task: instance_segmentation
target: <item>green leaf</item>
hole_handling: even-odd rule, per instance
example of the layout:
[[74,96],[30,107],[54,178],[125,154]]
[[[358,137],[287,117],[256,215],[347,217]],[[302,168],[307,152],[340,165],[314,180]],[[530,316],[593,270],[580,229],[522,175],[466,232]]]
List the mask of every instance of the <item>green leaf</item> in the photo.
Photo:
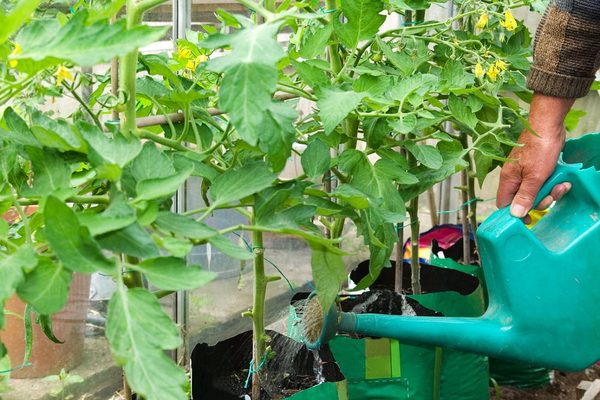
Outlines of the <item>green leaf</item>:
[[440,73],[440,86],[442,90],[450,91],[466,88],[470,84],[474,83],[474,75],[466,72],[465,68],[461,62],[457,60],[449,60],[442,69]]
[[404,147],[415,157],[418,162],[427,167],[433,169],[437,169],[442,166],[443,160],[441,153],[434,147],[430,145],[419,145],[414,142],[408,141],[404,143]]
[[23,270],[31,270],[37,265],[38,261],[36,252],[29,245],[25,245],[19,248],[18,248],[16,252],[7,256],[3,256],[0,262],[0,275],[2,278],[0,281],[0,303],[12,295],[15,289],[24,279]]
[[112,137],[104,133],[97,127],[86,122],[78,121],[77,126],[83,138],[88,144],[90,152],[90,159],[96,167],[106,163],[113,164],[123,167],[136,157],[142,151],[142,144],[138,138],[127,138],[119,132],[113,133]]
[[219,94],[219,106],[230,115],[231,121],[238,131],[243,140],[252,145],[256,145],[262,131],[261,125],[268,107],[271,102],[272,95],[275,90],[278,76],[277,70],[273,67],[252,63],[241,63],[228,69],[223,79]]
[[224,236],[215,236],[209,239],[209,241],[211,244],[224,254],[230,257],[241,260],[247,260],[253,258],[253,254],[246,248],[236,244],[232,243],[229,239]]
[[16,40],[22,47],[22,51],[11,58],[19,60],[30,60],[35,63],[35,69],[41,69],[67,62],[82,66],[92,66],[109,62],[113,57],[125,55],[145,45],[150,44],[162,38],[165,32],[165,28],[152,28],[145,25],[137,26],[131,29],[126,29],[126,19],[120,19],[113,24],[108,24],[104,21],[100,21],[87,26],[86,22],[88,14],[86,11],[79,11],[62,27],[57,19],[50,20],[46,19],[33,21],[19,34]]
[[108,273],[114,272],[114,263],[103,255],[97,242],[92,238],[88,229],[80,225],[74,211],[56,197],[49,196],[44,209],[45,223],[44,233],[51,248],[62,262],[65,267],[73,271],[91,273],[100,271]]
[[52,319],[51,315],[38,314],[36,318],[36,322],[40,327],[45,336],[54,343],[61,344],[65,342],[57,338],[54,333],[52,327]]
[[385,139],[390,133],[390,129],[388,126],[386,118],[366,118],[363,122],[363,127],[366,141],[368,146],[373,149],[377,149],[384,144]]
[[407,201],[424,192],[436,183],[440,182],[450,176],[458,172],[469,165],[464,159],[465,151],[459,141],[455,140],[451,142],[441,142],[437,144],[437,149],[442,156],[443,162],[439,168],[433,169],[422,165],[411,171],[419,178],[419,183],[411,186],[406,186],[402,188],[402,197]]
[[212,207],[216,207],[251,195],[270,186],[276,177],[263,162],[255,162],[236,169],[228,170],[214,180],[209,192],[210,196],[213,201]]
[[334,303],[337,297],[341,284],[347,277],[344,264],[340,255],[334,254],[329,251],[324,247],[316,244],[311,244],[312,255],[311,260],[312,273],[319,301],[325,314]]
[[316,207],[302,204],[298,204],[291,207],[281,210],[263,215],[261,218],[257,218],[256,224],[262,226],[276,229],[297,228],[308,225],[312,220],[316,213]]
[[431,57],[428,47],[422,40],[405,41],[403,50],[395,52],[389,44],[377,36],[376,42],[389,62],[398,69],[402,76],[409,77],[424,63],[428,61]]
[[334,196],[343,200],[350,204],[353,207],[357,209],[363,209],[369,207],[369,201],[367,196],[365,193],[351,185],[347,184],[341,184],[336,187],[332,194]]
[[396,119],[392,119],[388,120],[388,126],[395,131],[402,134],[407,134],[412,132],[416,129],[418,121],[415,114],[407,114],[405,115],[401,115]]
[[359,92],[366,92],[370,96],[376,98],[383,95],[387,91],[391,85],[392,81],[391,77],[387,76],[375,76],[367,74],[359,76],[359,79],[354,81],[352,86],[354,91]]
[[346,117],[350,112],[356,109],[366,95],[366,93],[357,93],[353,91],[346,91],[336,88],[325,87],[321,89],[318,93],[319,100],[316,102],[320,110],[319,114],[323,123],[325,133],[330,134]]
[[299,53],[301,57],[307,60],[313,59],[323,54],[326,46],[332,34],[334,29],[332,24],[326,24],[312,27],[304,34],[302,42],[299,49]]
[[131,266],[137,270],[143,272],[152,285],[164,290],[190,290],[195,289],[211,281],[216,276],[214,273],[201,270],[199,266],[187,266],[184,259],[172,257],[160,257],[145,260],[139,264]]
[[349,48],[355,48],[360,40],[366,39],[370,39],[378,32],[379,28],[385,20],[385,16],[379,14],[383,11],[383,3],[379,0],[341,0],[341,9],[343,16],[347,19],[347,23],[341,23],[339,18],[334,18],[334,28],[337,35],[343,44]]
[[263,121],[262,127],[263,131],[260,137],[260,149],[266,153],[267,158],[275,172],[279,172],[284,168],[291,153],[293,143],[296,137],[296,132],[292,122],[298,117],[296,109],[291,108],[285,103],[272,102]]
[[301,164],[304,171],[310,179],[316,179],[321,176],[330,168],[331,160],[330,150],[328,146],[320,140],[316,139],[309,143],[309,144],[302,154],[301,159]]
[[157,199],[172,196],[184,183],[190,176],[194,168],[190,162],[186,169],[180,171],[176,174],[171,176],[161,178],[147,179],[142,180],[137,183],[136,188],[137,197],[136,201]]
[[188,217],[170,212],[166,211],[161,211],[154,222],[161,229],[174,233],[179,236],[197,240],[204,240],[218,234],[217,230],[205,224]]
[[71,151],[87,152],[86,145],[82,140],[74,127],[65,120],[52,118],[36,110],[32,112],[31,116],[32,120],[32,132],[40,143],[46,146],[57,149],[62,152]]
[[159,257],[159,251],[156,245],[146,230],[137,223],[133,223],[125,228],[98,236],[96,239],[102,248],[110,250],[116,253],[123,253],[134,257],[143,258]]
[[313,88],[320,86],[327,85],[330,83],[329,79],[326,73],[313,62],[313,60],[309,60],[301,62],[294,60],[289,61],[293,67],[303,81],[307,84]]
[[427,74],[416,74],[406,78],[402,78],[388,91],[391,98],[398,101],[403,105],[407,100],[412,104],[416,106],[421,104],[423,100],[423,96],[437,83],[437,78],[435,75]]
[[278,73],[276,65],[280,59],[284,57],[285,53],[275,38],[280,25],[268,23],[256,26],[249,26],[232,34],[226,36],[222,35],[209,37],[203,44],[207,47],[221,47],[228,45],[232,47],[232,51],[221,57],[216,58],[210,61],[209,68],[225,73],[219,93],[219,107],[228,113],[231,121],[244,141],[255,146],[262,131],[261,124],[271,103],[271,98],[276,88]]
[[134,210],[127,203],[123,197],[119,196],[113,198],[108,208],[101,213],[93,212],[86,212],[77,214],[80,224],[88,228],[93,237],[95,236],[127,227],[136,221],[136,215]]
[[20,0],[13,8],[9,15],[2,10],[0,13],[0,44],[2,44],[10,38],[12,34],[16,32],[33,14],[41,0]]
[[585,111],[578,109],[571,109],[567,114],[565,120],[565,127],[567,131],[571,132],[576,129],[577,125],[578,125],[580,120],[587,114]]
[[388,159],[379,159],[375,164],[377,171],[390,177],[400,184],[413,184],[418,183],[418,178],[414,175],[404,169],[392,160]]
[[473,111],[466,101],[456,96],[451,94],[448,99],[448,107],[453,116],[460,122],[465,125],[469,128],[474,129],[478,122],[477,118]]
[[156,244],[160,247],[165,250],[170,254],[175,257],[186,257],[191,251],[194,246],[189,240],[182,239],[170,236],[160,236],[156,234],[153,234],[152,237]]
[[62,310],[67,301],[69,285],[71,281],[72,273],[59,264],[53,262],[47,258],[40,258],[39,265],[31,272],[26,275],[25,280],[17,289],[17,293],[21,299],[27,303],[32,305],[38,313],[43,314],[50,315]]
[[[148,400],[163,400],[167,399],[180,400],[187,399],[183,387],[187,380],[183,371],[165,354],[164,350],[174,349],[182,344],[177,328],[171,319],[162,309],[156,297],[144,289],[125,289],[121,284],[109,303],[106,333],[112,352],[118,364],[124,366],[125,373],[129,384],[134,391]],[[164,379],[157,379],[158,375]]]
[[131,174],[137,182],[148,179],[164,178],[175,175],[176,173],[173,163],[166,154],[157,148],[153,142],[145,142],[141,150],[141,151],[133,161],[131,167]]
[[3,118],[9,130],[0,130],[1,135],[16,144],[27,146],[39,147],[40,144],[29,128],[26,122],[9,106],[4,112]]
[[341,169],[349,174],[348,184],[359,190],[368,196],[370,205],[379,209],[379,211],[384,217],[385,221],[391,223],[402,222],[405,218],[405,209],[404,202],[400,196],[393,181],[388,175],[384,173],[368,159],[365,153],[357,150],[350,149],[343,152],[339,158],[339,165]]
[[[242,64],[255,64],[269,66],[273,66],[286,55],[281,46],[276,39],[276,35],[279,29],[279,23],[269,23],[258,25],[246,26],[245,29],[239,30],[226,36],[222,35],[210,37],[201,44],[208,48],[230,46],[233,50],[223,56],[211,60],[208,67],[221,73],[235,66]],[[213,40],[218,37],[219,40]]]

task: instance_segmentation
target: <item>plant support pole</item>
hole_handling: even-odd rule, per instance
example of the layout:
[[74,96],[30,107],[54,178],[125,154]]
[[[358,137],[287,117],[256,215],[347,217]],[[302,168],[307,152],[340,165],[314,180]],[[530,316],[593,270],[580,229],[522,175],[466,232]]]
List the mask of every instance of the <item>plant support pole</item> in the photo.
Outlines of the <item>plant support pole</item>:
[[252,314],[253,326],[253,337],[252,388],[252,400],[260,400],[260,376],[259,371],[261,362],[265,356],[266,345],[265,341],[266,335],[264,327],[264,310],[266,294],[266,289],[268,281],[265,275],[264,262],[263,233],[255,230],[252,234],[253,242],[254,264],[254,279],[253,302]]
[[[469,201],[468,179],[469,181],[468,171],[471,165],[469,156],[468,154],[464,157],[468,164],[466,168],[462,170],[461,175],[461,188],[460,186],[462,203],[461,212],[461,218],[463,242],[463,261],[465,265],[471,265],[471,254],[469,220],[469,207],[470,199]],[[461,132],[460,137],[463,147],[468,149],[468,138],[465,132]]]

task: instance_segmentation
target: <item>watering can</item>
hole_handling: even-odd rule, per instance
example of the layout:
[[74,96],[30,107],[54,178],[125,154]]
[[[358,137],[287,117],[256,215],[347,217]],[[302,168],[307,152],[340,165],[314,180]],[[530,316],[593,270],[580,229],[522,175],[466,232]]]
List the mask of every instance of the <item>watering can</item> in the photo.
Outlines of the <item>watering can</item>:
[[439,317],[401,316],[339,312],[334,306],[324,316],[320,336],[314,341],[306,343],[309,348],[316,348],[333,337],[338,332],[355,333],[370,336],[394,338],[408,343],[439,346],[566,371],[582,370],[600,359],[600,171],[600,132],[567,141],[555,171],[543,186],[536,200],[537,205],[559,183],[570,182],[573,188],[531,229],[521,219],[511,216],[508,207],[495,212],[479,227],[477,234],[482,264],[489,295],[489,306],[482,317]]

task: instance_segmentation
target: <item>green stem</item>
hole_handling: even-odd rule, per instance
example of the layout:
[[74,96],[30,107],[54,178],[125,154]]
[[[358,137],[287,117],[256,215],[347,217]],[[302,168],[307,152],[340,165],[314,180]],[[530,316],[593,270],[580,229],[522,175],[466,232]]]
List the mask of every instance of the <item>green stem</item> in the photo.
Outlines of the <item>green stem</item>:
[[260,400],[260,376],[259,367],[266,351],[266,344],[265,340],[266,336],[264,324],[264,312],[266,293],[267,281],[264,268],[264,258],[263,237],[262,232],[255,231],[252,235],[253,242],[254,264],[254,285],[252,314],[253,326],[253,368],[254,372],[252,376],[252,400]]
[[266,20],[268,20],[272,17],[272,13],[270,12],[259,4],[251,0],[237,0],[238,2],[262,17]]
[[[94,195],[86,196],[83,195],[79,196],[72,196],[66,199],[66,202],[81,204],[109,204],[110,200],[107,196]],[[18,202],[22,205],[35,205],[39,204],[39,200],[29,199],[19,199]]]
[[97,115],[93,113],[93,112],[86,103],[78,94],[74,88],[70,85],[63,81],[62,83],[63,85],[79,103],[89,115],[92,119],[94,123],[98,128],[102,130],[104,128],[103,127]]
[[[342,68],[342,62],[339,53],[338,44],[334,42],[327,46],[330,65],[333,75],[336,77]],[[326,0],[326,6],[328,10],[333,10],[337,8],[336,0]],[[333,24],[336,13],[330,13],[327,17],[330,24]]]
[[281,82],[277,84],[277,90],[282,92],[291,94],[296,95],[296,96],[305,98],[312,101],[316,101],[317,99],[316,97],[306,91],[296,87],[292,85],[285,84]]
[[419,200],[418,196],[411,200],[408,211],[410,218],[411,240],[411,285],[413,294],[421,294],[420,270],[419,253],[420,226],[418,214]]
[[[463,205],[461,211],[461,218],[463,242],[463,260],[464,264],[469,265],[471,264],[471,260],[470,253],[471,255],[469,220],[469,209],[468,204],[469,200],[468,185],[468,168],[461,170],[461,200]],[[462,132],[460,134],[460,138],[463,148],[468,148],[468,138],[466,133]],[[470,158],[468,152],[464,157],[470,167]]]
[[[420,270],[419,253],[420,225],[418,213],[419,205],[419,197],[417,196],[411,200],[408,209],[410,219],[411,241],[411,286],[413,294],[421,294]],[[407,156],[409,165],[411,170],[417,166],[417,160],[412,154],[408,153]],[[410,139],[414,136],[409,134],[406,138]]]

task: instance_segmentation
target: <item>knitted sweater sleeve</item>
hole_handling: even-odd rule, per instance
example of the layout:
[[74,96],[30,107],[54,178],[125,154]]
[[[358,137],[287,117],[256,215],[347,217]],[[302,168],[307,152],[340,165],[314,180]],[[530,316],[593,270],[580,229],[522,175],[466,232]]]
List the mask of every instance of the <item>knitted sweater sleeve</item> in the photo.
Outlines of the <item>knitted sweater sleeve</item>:
[[583,97],[588,93],[595,78],[595,74],[600,66],[600,0],[553,0],[546,11],[537,30],[534,46],[534,62],[528,76],[527,86],[534,91],[543,94],[556,97],[571,98]]

